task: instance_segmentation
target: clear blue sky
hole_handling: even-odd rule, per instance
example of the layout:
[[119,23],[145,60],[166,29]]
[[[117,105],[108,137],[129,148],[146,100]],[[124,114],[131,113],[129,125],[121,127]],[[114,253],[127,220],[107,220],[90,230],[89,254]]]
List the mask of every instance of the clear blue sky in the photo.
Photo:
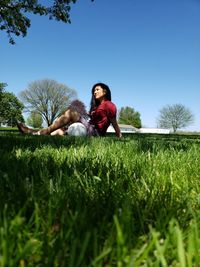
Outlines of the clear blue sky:
[[148,127],[156,127],[156,119],[159,114],[159,110],[166,105],[181,103],[191,110],[195,117],[195,123],[185,130],[200,131],[200,4],[200,0],[96,0],[92,2],[88,0],[79,0],[71,9],[71,24],[65,24],[61,22],[50,21],[45,17],[31,16],[32,24],[25,38],[16,38],[16,45],[10,45],[5,33],[0,32],[0,82],[8,83],[7,90],[18,96],[19,92],[27,87],[30,82],[42,79],[53,79],[76,90],[80,99],[89,107],[92,85],[97,82],[106,82],[112,90],[112,99],[119,109],[126,106],[132,107],[140,113],[143,126]]

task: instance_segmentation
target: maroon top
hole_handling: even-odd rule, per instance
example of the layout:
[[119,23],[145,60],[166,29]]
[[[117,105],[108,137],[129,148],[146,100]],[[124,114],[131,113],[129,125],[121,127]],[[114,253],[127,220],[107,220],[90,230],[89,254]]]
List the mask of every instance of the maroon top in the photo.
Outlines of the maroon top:
[[91,116],[91,124],[95,125],[98,131],[101,136],[105,136],[107,130],[111,122],[110,119],[115,118],[116,118],[117,110],[115,104],[108,100],[104,100],[100,105],[96,107],[94,111],[92,111]]

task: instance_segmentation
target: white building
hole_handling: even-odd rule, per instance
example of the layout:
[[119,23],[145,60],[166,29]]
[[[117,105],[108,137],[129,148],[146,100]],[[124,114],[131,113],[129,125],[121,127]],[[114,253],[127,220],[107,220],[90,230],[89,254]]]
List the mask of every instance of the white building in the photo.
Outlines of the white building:
[[168,134],[170,133],[170,129],[158,128],[142,128],[138,129],[138,132],[141,133],[149,133],[164,134]]
[[[121,124],[119,124],[119,127],[122,133],[134,133],[138,132],[138,129],[131,125]],[[115,131],[112,125],[111,124],[108,128],[107,132],[110,133],[114,133]]]
[[[119,127],[123,135],[123,133],[149,133],[164,134],[168,134],[170,133],[170,129],[154,128],[138,128],[140,129],[133,127],[135,126],[123,124],[119,124]],[[107,133],[114,133],[115,131],[112,125],[111,124],[108,128]]]

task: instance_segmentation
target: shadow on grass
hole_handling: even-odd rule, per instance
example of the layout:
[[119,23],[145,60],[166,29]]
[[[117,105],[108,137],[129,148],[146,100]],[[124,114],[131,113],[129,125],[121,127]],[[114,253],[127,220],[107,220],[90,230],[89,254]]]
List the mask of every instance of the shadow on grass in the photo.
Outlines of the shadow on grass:
[[13,133],[6,133],[2,134],[2,132],[0,136],[0,141],[1,147],[0,147],[2,150],[11,151],[15,148],[28,149],[32,151],[36,149],[36,148],[40,148],[46,146],[52,146],[53,148],[66,147],[66,148],[71,147],[77,147],[90,144],[91,139],[87,137],[83,137],[61,136],[39,136],[25,135]]

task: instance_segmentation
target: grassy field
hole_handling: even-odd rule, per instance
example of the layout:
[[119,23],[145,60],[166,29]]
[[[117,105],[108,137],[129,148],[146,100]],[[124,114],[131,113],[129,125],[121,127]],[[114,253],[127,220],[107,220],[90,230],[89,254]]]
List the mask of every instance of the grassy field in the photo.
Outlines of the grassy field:
[[145,135],[138,134],[126,136],[121,140],[114,137],[100,138],[88,138],[29,136],[23,136],[16,133],[0,132],[0,150],[1,154],[0,173],[0,267],[33,266],[68,267],[122,267],[168,266],[187,267],[200,266],[200,136],[190,135]]

